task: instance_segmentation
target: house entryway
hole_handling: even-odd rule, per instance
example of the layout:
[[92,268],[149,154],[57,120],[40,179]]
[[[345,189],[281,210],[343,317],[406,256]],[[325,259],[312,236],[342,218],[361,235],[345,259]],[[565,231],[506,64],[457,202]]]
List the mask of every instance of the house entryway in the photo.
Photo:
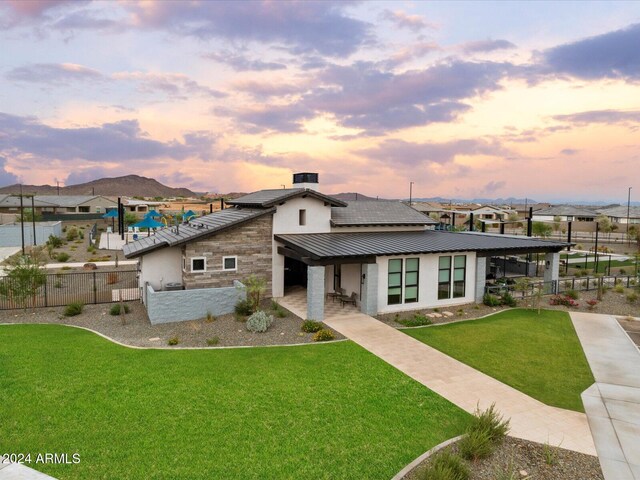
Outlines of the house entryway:
[[307,287],[307,265],[297,259],[285,257],[284,268],[284,285],[285,289],[297,286],[305,288]]
[[[282,306],[303,319],[307,319],[307,289],[300,286],[296,286],[285,289],[285,296],[277,300]],[[351,315],[359,313],[359,308],[351,304],[347,304],[343,305],[339,299],[331,298],[326,298],[324,306],[325,319],[347,315]]]

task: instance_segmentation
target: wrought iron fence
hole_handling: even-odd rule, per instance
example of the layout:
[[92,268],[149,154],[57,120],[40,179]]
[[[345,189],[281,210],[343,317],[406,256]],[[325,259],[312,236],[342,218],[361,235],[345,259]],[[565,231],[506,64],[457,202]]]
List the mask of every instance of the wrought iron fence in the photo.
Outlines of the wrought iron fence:
[[633,275],[619,275],[615,276],[600,276],[563,278],[557,281],[536,281],[518,284],[505,284],[487,285],[484,292],[499,296],[506,292],[513,294],[517,298],[526,298],[533,297],[541,288],[544,295],[562,294],[570,290],[583,291],[597,290],[600,282],[605,286],[611,288],[619,284],[629,288],[639,285],[640,278]]
[[[80,302],[84,304],[96,304],[120,301],[139,300],[140,294],[136,269],[126,271],[62,273],[48,273],[29,280],[13,278],[9,276],[0,277],[0,310],[20,308],[29,308],[63,306],[73,302]],[[30,294],[24,296],[25,282],[31,281],[31,287],[26,289]]]

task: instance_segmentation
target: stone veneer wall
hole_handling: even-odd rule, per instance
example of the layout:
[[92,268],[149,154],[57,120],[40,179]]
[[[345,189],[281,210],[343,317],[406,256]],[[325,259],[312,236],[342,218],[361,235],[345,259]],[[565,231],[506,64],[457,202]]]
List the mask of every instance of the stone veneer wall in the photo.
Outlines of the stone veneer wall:
[[[186,269],[183,273],[183,282],[186,289],[231,287],[234,280],[242,281],[251,274],[266,278],[267,284],[266,297],[271,296],[272,288],[272,215],[265,215],[250,222],[220,233],[207,239],[187,244],[184,249],[186,260]],[[190,273],[190,260],[194,257],[206,257],[206,272]],[[222,271],[222,258],[226,256],[237,256],[237,271]]]

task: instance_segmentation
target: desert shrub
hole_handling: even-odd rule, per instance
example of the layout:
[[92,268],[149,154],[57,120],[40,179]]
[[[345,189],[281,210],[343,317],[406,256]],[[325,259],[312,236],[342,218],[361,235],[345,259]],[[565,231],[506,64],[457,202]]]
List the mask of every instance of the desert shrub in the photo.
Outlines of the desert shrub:
[[623,294],[625,290],[623,285],[618,283],[618,284],[615,285],[614,290],[616,293]]
[[92,254],[96,253],[97,249],[92,245],[91,244],[88,248],[87,246],[87,252]]
[[598,303],[598,301],[593,299],[591,300],[589,300],[586,302],[588,306],[589,311],[590,310],[594,310]]
[[261,299],[266,290],[267,284],[266,278],[252,274],[243,281],[246,291],[247,299],[252,308],[251,313],[257,312],[260,305]]
[[633,303],[637,302],[639,295],[638,297],[638,293],[634,292],[632,292],[627,294],[626,298],[628,302],[633,304]]
[[82,229],[78,232],[79,239],[84,239],[84,233]]
[[431,325],[432,323],[431,319],[430,319],[424,315],[416,313],[412,316],[408,318],[401,318],[396,321],[401,324],[408,327]]
[[568,296],[559,295],[555,295],[550,299],[549,304],[552,305],[561,305],[569,307],[578,307],[579,305],[577,302]]
[[626,269],[624,268],[620,268],[619,270],[619,274],[622,275],[626,275],[627,273]]
[[472,420],[468,427],[468,431],[474,430],[487,431],[492,442],[496,445],[502,443],[509,431],[509,420],[504,420],[502,415],[495,409],[495,404],[492,404],[490,407],[483,411],[476,410]]
[[217,335],[206,340],[207,345],[209,346],[213,346],[219,344],[220,340],[220,339]]
[[435,454],[424,473],[423,480],[467,480],[470,475],[469,469],[462,459],[457,455],[447,449]]
[[68,241],[72,241],[76,240],[79,236],[79,233],[77,228],[76,227],[72,227],[66,230],[66,240]]
[[273,316],[268,315],[266,312],[259,310],[249,316],[246,323],[246,328],[250,331],[256,333],[266,332],[268,328],[272,325],[273,321]]
[[63,242],[62,239],[52,234],[50,234],[47,241],[46,242],[47,245],[51,245],[53,249],[54,248],[58,248],[61,247]]
[[511,294],[507,291],[502,294],[501,299],[501,303],[510,307],[515,307],[517,306],[517,302]]
[[578,300],[580,296],[579,292],[576,290],[570,289],[565,292],[565,296],[566,296],[574,300]]
[[493,307],[500,306],[501,302],[500,303],[500,298],[496,296],[489,293],[486,293],[483,298],[483,303],[488,306]]
[[253,308],[252,303],[247,300],[241,300],[236,303],[235,308],[235,313],[241,316],[246,316],[244,317],[251,315],[253,312]]
[[[116,303],[110,307],[109,313],[114,316],[122,314],[121,313],[121,307],[119,303]],[[130,312],[130,307],[126,304],[124,304],[124,308],[123,309],[125,314]]]
[[474,461],[485,458],[492,454],[494,450],[494,445],[491,439],[491,436],[488,430],[474,429],[467,432],[465,436],[458,442],[458,448],[461,456],[466,459]]
[[273,300],[271,302],[271,307],[275,316],[278,318],[283,318],[287,316],[287,312],[286,311],[277,301]]
[[321,330],[323,326],[321,322],[319,322],[312,320],[305,320],[302,325],[301,329],[303,332],[310,333],[315,333]]
[[56,255],[56,260],[59,262],[63,263],[69,260],[70,256],[65,252],[61,252]]
[[80,302],[72,302],[65,307],[64,312],[63,311],[64,316],[69,317],[78,315],[82,313],[84,305]]
[[209,324],[210,323],[216,320],[216,317],[209,311],[208,310],[206,316],[206,320]]
[[171,346],[174,346],[179,344],[179,338],[176,336],[175,336],[168,339],[167,344]]
[[322,329],[315,333],[313,337],[313,341],[317,342],[328,341],[333,340],[335,337],[332,331],[328,329]]

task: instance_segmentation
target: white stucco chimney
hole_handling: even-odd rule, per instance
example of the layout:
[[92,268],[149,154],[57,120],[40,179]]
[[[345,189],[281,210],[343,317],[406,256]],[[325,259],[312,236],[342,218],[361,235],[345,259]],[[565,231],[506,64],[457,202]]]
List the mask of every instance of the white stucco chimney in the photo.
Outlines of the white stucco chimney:
[[318,177],[319,177],[318,173],[302,172],[304,173],[293,173],[293,188],[307,188],[318,192],[319,184]]

